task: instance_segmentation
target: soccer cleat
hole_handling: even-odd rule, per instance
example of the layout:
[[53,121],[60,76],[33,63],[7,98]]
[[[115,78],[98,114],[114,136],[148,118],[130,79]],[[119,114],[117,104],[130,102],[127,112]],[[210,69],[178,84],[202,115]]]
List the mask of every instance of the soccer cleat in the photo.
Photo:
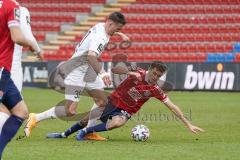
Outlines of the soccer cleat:
[[26,124],[24,128],[24,132],[27,137],[29,137],[32,131],[32,129],[36,127],[37,123],[36,118],[36,114],[35,113],[31,113],[30,112],[29,117]]
[[85,131],[81,130],[80,129],[76,137],[77,142],[78,141],[83,141],[84,139],[85,134],[86,135]]
[[87,134],[84,136],[84,140],[90,140],[103,141],[108,140],[106,138],[102,137],[99,135],[95,133],[89,133],[91,134]]
[[58,139],[61,138],[68,138],[61,133],[50,133],[46,135],[46,138]]

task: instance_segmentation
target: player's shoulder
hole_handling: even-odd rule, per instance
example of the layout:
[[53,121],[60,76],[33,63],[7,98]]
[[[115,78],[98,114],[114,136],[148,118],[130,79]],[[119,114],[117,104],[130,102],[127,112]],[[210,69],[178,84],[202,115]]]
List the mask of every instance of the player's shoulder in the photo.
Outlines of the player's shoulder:
[[104,29],[105,31],[104,24],[106,23],[97,23],[96,25],[92,27],[92,33],[97,35],[101,36],[101,34],[105,33]]
[[15,8],[19,8],[19,3],[17,1],[13,0],[4,0],[3,2],[3,6],[4,4],[5,8],[10,8],[8,9]]
[[29,10],[25,7],[24,6],[20,6],[21,15],[22,13],[26,14],[29,14]]

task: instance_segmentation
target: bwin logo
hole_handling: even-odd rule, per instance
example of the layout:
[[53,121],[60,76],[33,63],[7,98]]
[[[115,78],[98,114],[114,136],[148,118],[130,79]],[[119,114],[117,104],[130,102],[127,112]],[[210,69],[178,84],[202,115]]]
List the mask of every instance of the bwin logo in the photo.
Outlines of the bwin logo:
[[224,90],[229,90],[233,89],[235,76],[233,72],[221,72],[223,68],[223,66],[222,64],[218,64],[217,66],[217,70],[220,72],[210,72],[208,71],[204,72],[200,71],[200,72],[193,71],[193,65],[188,65],[187,68],[185,79],[184,88],[187,89],[193,89],[196,87],[199,89],[205,89]]

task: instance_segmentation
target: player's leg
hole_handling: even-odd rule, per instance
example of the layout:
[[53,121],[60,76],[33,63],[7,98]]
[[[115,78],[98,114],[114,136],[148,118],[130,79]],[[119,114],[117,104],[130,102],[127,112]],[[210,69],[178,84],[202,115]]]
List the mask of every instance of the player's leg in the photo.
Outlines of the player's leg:
[[[22,67],[20,66],[14,67],[12,66],[11,74],[11,78],[13,81],[15,85],[21,94],[23,79]],[[2,128],[7,119],[9,118],[10,114],[9,109],[8,111],[7,107],[2,104],[0,104],[0,134],[2,129]]]
[[[92,108],[89,114],[89,116],[88,123],[86,127],[91,127],[96,125],[96,121],[100,118],[102,114],[104,109],[107,102],[107,98],[103,90],[104,89],[93,89],[88,91],[88,94],[94,99],[95,103]],[[94,133],[89,133],[91,134],[87,134],[84,138],[90,140],[106,140],[106,138],[102,137],[101,136]]]
[[74,73],[70,75],[64,80],[65,88],[65,101],[63,101],[59,103],[55,106],[46,111],[39,113],[32,113],[30,114],[25,127],[24,131],[26,136],[30,136],[31,133],[33,128],[35,128],[37,124],[38,123],[44,120],[58,118],[68,117],[72,116],[76,114],[76,110],[78,105],[78,103],[80,100],[80,96],[84,88],[85,83],[80,86],[79,85],[79,81],[80,83],[83,78],[83,76],[77,74],[77,72],[72,72]]
[[108,100],[106,95],[104,91],[104,84],[102,80],[99,76],[97,76],[95,81],[86,84],[86,88],[88,92],[89,95],[94,99],[95,103],[92,108],[89,115],[89,118],[87,127],[95,126],[97,119],[99,119],[104,109],[105,105],[106,105]]
[[50,119],[61,118],[59,119],[66,117],[70,117],[76,114],[76,111],[78,104],[79,103],[71,100],[65,100],[63,101],[54,107],[50,108],[50,109],[40,113],[34,114],[36,113],[32,113],[30,114],[25,127],[24,130],[26,136],[30,136],[32,130],[38,125],[36,124],[44,120]]
[[10,77],[10,75],[8,72],[4,72],[0,81],[0,88],[3,92],[3,96],[1,100],[2,103],[11,111],[11,115],[10,116],[3,125],[2,130],[0,137],[0,159],[4,149],[17,132],[24,120],[27,116],[28,115],[28,111],[26,106],[22,99],[22,98],[18,90],[13,82]]
[[88,114],[82,118],[81,117],[81,121],[78,122],[73,125],[64,132],[60,133],[50,133],[46,135],[46,138],[67,138],[67,137],[81,129],[83,129],[87,124],[88,118]]
[[[79,132],[77,136],[77,140],[83,140],[83,137],[87,134],[95,132],[101,132],[115,128],[117,128],[125,124],[130,117],[130,115],[124,111],[118,108],[116,108],[113,104],[112,106],[110,100],[104,109],[104,110],[100,118],[103,123],[90,127],[85,128],[79,131]],[[110,119],[112,120],[109,120]]]
[[[92,107],[91,111],[84,113],[86,114],[81,115],[81,117],[79,121],[79,122],[76,123],[69,128],[64,132],[60,133],[50,133],[46,135],[46,138],[67,138],[67,137],[81,129],[82,129],[87,126],[89,118],[90,113],[95,109],[98,109],[98,107],[95,103],[93,107]],[[87,136],[86,134],[84,138],[90,140],[106,140],[106,139],[98,135],[94,134],[88,134]],[[96,124],[95,120],[94,123],[93,121],[94,125],[92,123],[92,126],[95,126]]]
[[[101,117],[94,117],[97,115],[93,115],[94,112],[95,114],[95,110],[97,110],[100,108],[95,104],[94,104],[91,110],[85,114],[81,116],[80,121],[76,123],[69,128],[64,132],[60,133],[50,133],[45,136],[48,138],[67,138],[67,137],[81,129],[82,129],[87,126],[87,123],[89,126],[89,122],[88,124],[90,114],[92,113],[92,119],[93,118],[94,120],[90,119],[92,120],[92,124],[88,127],[91,127],[96,125],[97,118],[98,119]],[[98,135],[94,134],[88,134],[86,135],[85,135],[84,139],[91,140],[106,140],[106,138],[104,138]],[[96,100],[97,104],[98,103],[100,102]],[[97,113],[99,112],[98,110],[97,112]]]
[[94,103],[92,107],[90,112],[89,113],[89,119],[86,127],[89,127],[97,125],[96,124],[96,121],[101,117],[98,115],[94,115],[95,110],[97,110],[99,106],[95,103]]
[[121,127],[122,126],[126,124],[128,120],[128,118],[126,116],[122,115],[119,115],[112,117],[112,119],[107,121],[108,122],[104,122],[92,127],[82,129],[82,131],[81,129],[77,135],[76,139],[80,141],[83,140],[85,135],[88,134],[95,132],[102,132],[110,130]]
[[9,118],[10,114],[10,113],[6,107],[2,104],[0,104],[0,133],[1,135],[2,128],[7,119]]

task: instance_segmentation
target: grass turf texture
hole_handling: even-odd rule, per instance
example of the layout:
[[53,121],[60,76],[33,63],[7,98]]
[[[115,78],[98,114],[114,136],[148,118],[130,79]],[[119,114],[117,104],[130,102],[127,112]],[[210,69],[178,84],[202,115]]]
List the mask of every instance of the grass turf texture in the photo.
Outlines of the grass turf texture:
[[[20,140],[15,139],[23,134],[23,128],[19,131],[17,135],[7,147],[4,153],[3,159],[6,160],[73,160],[85,159],[110,160],[115,159],[119,160],[123,159],[140,160],[155,160],[159,159],[170,160],[239,160],[240,149],[240,106],[239,101],[240,93],[203,92],[171,92],[169,95],[174,103],[180,106],[183,111],[192,122],[206,130],[204,134],[195,135],[190,132],[183,126],[181,122],[176,120],[168,109],[157,100],[153,99],[146,103],[140,113],[134,117],[124,127],[109,132],[101,133],[102,136],[110,138],[105,142],[94,142],[90,141],[80,142],[76,141],[74,136],[64,139],[57,140],[45,139],[46,133],[53,132],[62,132],[75,122],[67,122],[59,120],[50,120],[41,122],[33,132],[30,138],[24,138]],[[50,90],[38,89],[24,89],[23,94],[26,102],[29,107],[30,112],[41,112],[53,106],[65,96]],[[150,138],[147,142],[135,142],[130,138],[131,129],[137,124],[143,124],[149,127],[151,133]],[[79,112],[85,111],[91,108],[93,102],[85,96],[81,101],[79,108]]]

